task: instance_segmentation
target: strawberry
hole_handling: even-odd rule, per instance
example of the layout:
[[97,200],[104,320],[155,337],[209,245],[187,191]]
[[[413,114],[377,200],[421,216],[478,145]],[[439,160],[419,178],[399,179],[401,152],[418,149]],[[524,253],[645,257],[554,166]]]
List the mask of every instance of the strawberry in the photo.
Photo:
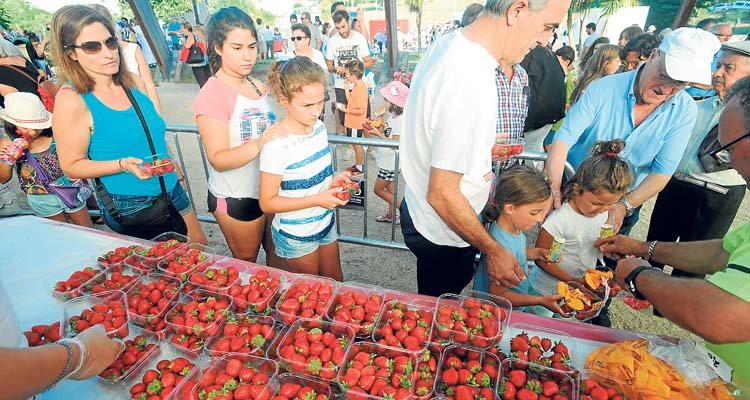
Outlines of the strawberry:
[[443,383],[444,383],[449,386],[453,386],[458,384],[459,379],[458,372],[455,368],[451,367],[443,372],[442,377],[441,376]]
[[519,389],[525,386],[526,382],[526,372],[522,370],[511,370],[508,374],[508,381],[514,386]]
[[553,381],[544,381],[542,384],[542,394],[545,396],[549,397],[553,396],[559,392],[559,388],[557,383]]
[[542,338],[541,341],[541,346],[543,351],[545,352],[549,351],[552,345],[552,343],[550,339],[548,338]]
[[536,400],[539,398],[538,394],[533,391],[526,388],[523,388],[518,391],[516,395],[516,399],[519,400]]
[[516,392],[517,390],[515,385],[509,382],[503,382],[500,386],[498,392],[504,400],[511,400],[516,398]]
[[556,343],[552,350],[553,350],[553,353],[562,355],[564,357],[569,358],[569,352],[567,346],[561,342],[557,342],[559,343]]
[[593,400],[606,400],[608,399],[607,390],[601,387],[602,386],[598,386],[593,388],[592,388],[589,394]]

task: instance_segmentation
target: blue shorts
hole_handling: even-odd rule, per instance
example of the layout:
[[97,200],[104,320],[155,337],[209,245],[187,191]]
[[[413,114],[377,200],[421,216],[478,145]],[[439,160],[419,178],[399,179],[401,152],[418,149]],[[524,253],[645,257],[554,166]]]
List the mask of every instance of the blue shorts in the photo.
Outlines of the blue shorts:
[[57,215],[63,212],[70,214],[85,208],[86,204],[71,209],[64,204],[56,194],[36,194],[34,195],[27,195],[27,200],[31,209],[36,216],[45,218]]
[[[136,195],[130,195],[110,194],[115,206],[123,218],[135,214],[151,206],[158,196]],[[181,184],[177,183],[170,193],[170,198],[172,203],[179,212],[183,216],[193,210],[189,197],[183,188]],[[118,222],[114,220],[105,208],[100,199],[97,200],[100,210],[108,226],[118,232],[122,230]]]
[[331,244],[338,239],[338,237],[335,226],[335,220],[332,219],[332,225],[327,233],[320,239],[312,241],[303,241],[291,238],[283,234],[272,226],[272,239],[274,243],[276,256],[286,259],[290,259],[299,258],[312,253],[316,251],[319,246]]

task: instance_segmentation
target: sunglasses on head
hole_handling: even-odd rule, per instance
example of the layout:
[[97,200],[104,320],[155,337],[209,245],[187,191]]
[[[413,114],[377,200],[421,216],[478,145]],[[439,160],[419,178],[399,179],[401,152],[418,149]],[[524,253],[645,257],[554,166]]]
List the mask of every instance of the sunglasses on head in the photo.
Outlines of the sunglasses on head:
[[94,54],[99,53],[102,49],[104,44],[109,50],[113,51],[118,48],[118,40],[116,36],[112,36],[103,41],[89,41],[83,42],[78,45],[68,45],[63,47],[66,49],[72,49],[77,48],[81,49],[84,53],[89,54]]
[[290,38],[292,42],[297,41],[302,41],[303,39],[307,39],[307,37],[305,36],[298,36],[294,37],[294,36]]

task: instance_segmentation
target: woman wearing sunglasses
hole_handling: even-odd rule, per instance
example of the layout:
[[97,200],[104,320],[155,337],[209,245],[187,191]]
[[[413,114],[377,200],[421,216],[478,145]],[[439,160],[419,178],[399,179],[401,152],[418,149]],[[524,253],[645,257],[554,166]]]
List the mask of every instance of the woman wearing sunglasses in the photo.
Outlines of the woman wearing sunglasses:
[[327,66],[323,53],[316,49],[310,46],[311,39],[311,32],[308,26],[307,26],[302,23],[298,23],[291,26],[292,31],[291,40],[294,44],[294,50],[293,52],[295,56],[304,56],[310,59],[318,65],[325,71],[327,71]]
[[[64,86],[57,94],[53,123],[60,164],[66,175],[73,179],[100,178],[101,184],[112,199],[109,211],[99,195],[99,205],[108,226],[117,232],[127,234],[124,224],[138,220],[156,204],[159,197],[165,192],[167,200],[183,218],[191,241],[207,243],[188,197],[174,172],[167,173],[158,178],[146,173],[140,163],[153,154],[168,154],[165,136],[165,123],[145,93],[145,87],[141,78],[127,72],[114,28],[110,21],[92,8],[80,5],[71,5],[59,9],[53,17],[52,50]],[[156,152],[152,153],[146,132],[132,102],[126,92],[130,91],[148,129]],[[165,232],[178,229],[170,226],[161,227]],[[121,218],[113,217],[111,210],[118,212]]]

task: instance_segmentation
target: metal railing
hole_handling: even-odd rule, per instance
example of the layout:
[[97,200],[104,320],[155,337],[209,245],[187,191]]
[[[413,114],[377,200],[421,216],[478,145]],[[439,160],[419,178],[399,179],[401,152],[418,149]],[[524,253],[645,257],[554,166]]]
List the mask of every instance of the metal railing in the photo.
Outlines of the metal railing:
[[[393,217],[390,227],[390,240],[376,239],[369,237],[368,226],[368,194],[364,195],[364,206],[362,214],[363,233],[362,237],[341,234],[340,223],[340,208],[336,209],[336,226],[340,242],[397,250],[409,250],[404,243],[396,240],[397,210],[399,195],[399,172],[394,175],[394,190],[393,197],[395,201],[391,207],[390,213]],[[185,162],[186,157],[183,151],[184,144],[181,140],[179,133],[189,133],[192,138],[187,140],[195,140],[200,153],[204,173],[207,178],[209,173],[208,161],[198,133],[197,125],[168,125],[167,130],[171,135],[174,143],[178,161],[185,179],[187,191],[193,205],[196,204],[190,177],[191,173]],[[360,145],[366,147],[376,147],[392,149],[395,153],[395,161],[396,171],[400,171],[400,161],[399,146],[398,141],[367,138],[354,138],[338,135],[329,135],[328,140],[332,146],[333,170],[338,170],[337,150],[340,145]],[[538,161],[545,161],[547,157],[546,153],[525,152],[516,158],[521,160]],[[211,214],[198,214],[198,221],[209,223],[217,223],[216,219]],[[565,169],[566,176],[572,176],[574,170],[570,164],[566,162]],[[363,171],[367,174],[369,159],[365,150],[365,155],[363,163]],[[367,191],[366,187],[361,189]]]

